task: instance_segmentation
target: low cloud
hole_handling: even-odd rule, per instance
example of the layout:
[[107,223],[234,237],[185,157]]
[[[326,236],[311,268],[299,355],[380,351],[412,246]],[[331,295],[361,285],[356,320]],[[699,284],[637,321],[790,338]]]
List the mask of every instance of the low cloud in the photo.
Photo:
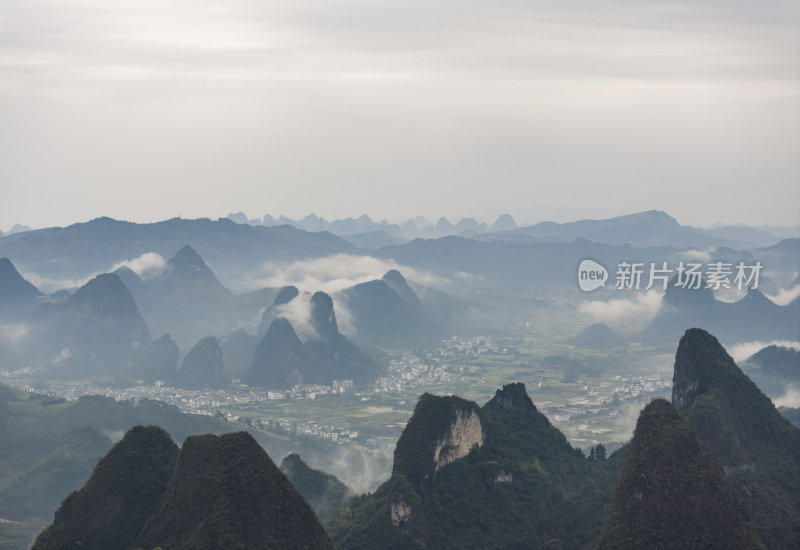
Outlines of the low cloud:
[[308,462],[311,467],[323,470],[334,475],[357,494],[373,491],[390,477],[391,473],[393,457],[393,448],[382,447],[376,450],[369,451],[352,446],[342,446],[321,458],[313,455],[307,457]]
[[122,267],[127,267],[133,271],[141,278],[145,280],[153,278],[163,274],[167,267],[167,261],[159,254],[152,252],[148,252],[134,259],[122,261],[114,265],[110,270],[112,272]]
[[391,269],[398,269],[409,282],[417,285],[443,288],[447,286],[447,279],[433,274],[368,256],[361,256],[345,254],[339,254],[322,258],[298,261],[290,263],[266,263],[263,267],[262,274],[245,281],[239,290],[248,291],[266,287],[278,288],[287,285],[294,285],[302,292],[322,291],[332,294],[357,284],[380,278]]
[[777,304],[783,306],[789,304],[800,296],[800,284],[799,284],[787,289],[780,289],[777,294],[773,295],[767,295],[768,298]]
[[[145,280],[155,277],[163,273],[167,266],[166,260],[157,253],[151,252],[142,255],[137,258],[122,261],[115,264],[106,272],[112,272],[119,268],[124,266],[129,268],[141,278]],[[83,278],[67,278],[57,279],[39,275],[33,272],[21,272],[22,276],[46,295],[62,290],[73,290],[81,287],[89,281],[102,273],[98,271]]]
[[21,272],[22,276],[28,281],[45,294],[51,294],[61,290],[72,290],[81,287],[98,274],[95,273],[85,278],[78,278],[74,279],[70,278],[57,279],[39,275],[32,272]]
[[275,317],[285,317],[291,324],[301,341],[305,342],[315,339],[319,337],[311,322],[311,306],[310,299],[311,295],[304,292],[287,303],[275,308]]
[[784,394],[773,400],[773,402],[777,408],[782,406],[796,408],[800,407],[800,388],[793,385],[788,385]]
[[679,256],[687,260],[699,261],[704,262],[709,262],[712,257],[710,251],[704,251],[695,249],[691,249],[681,253]]
[[774,345],[800,349],[800,341],[778,340],[773,340],[768,342],[759,341],[755,341],[737,344],[728,347],[727,351],[736,362],[739,363],[744,361],[757,352],[766,347]]
[[30,327],[24,323],[0,323],[0,342],[13,346],[23,341],[30,331]]
[[357,332],[355,328],[353,317],[349,309],[345,298],[340,294],[336,294],[332,297],[334,304],[334,309],[337,321],[337,324],[340,332],[346,335],[351,335]]
[[578,306],[579,313],[591,316],[594,322],[602,322],[616,329],[630,329],[650,322],[662,306],[661,293],[655,290],[644,293],[639,293],[632,299],[621,299],[585,301]]
[[[290,322],[301,341],[306,342],[320,337],[314,328],[311,319],[312,306],[310,301],[312,294],[308,291],[296,297],[286,304],[281,305],[275,308],[274,313],[276,317],[284,317]],[[352,316],[343,297],[339,294],[332,297],[334,304],[334,311],[339,331],[347,336],[356,332],[354,326]]]

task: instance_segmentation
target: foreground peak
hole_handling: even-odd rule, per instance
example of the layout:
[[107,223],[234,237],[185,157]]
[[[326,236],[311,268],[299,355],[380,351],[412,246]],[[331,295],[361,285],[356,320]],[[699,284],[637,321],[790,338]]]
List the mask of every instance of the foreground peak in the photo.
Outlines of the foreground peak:
[[502,405],[509,408],[522,411],[537,411],[535,406],[527,393],[524,383],[518,382],[504,385],[502,389],[498,389],[493,400]]

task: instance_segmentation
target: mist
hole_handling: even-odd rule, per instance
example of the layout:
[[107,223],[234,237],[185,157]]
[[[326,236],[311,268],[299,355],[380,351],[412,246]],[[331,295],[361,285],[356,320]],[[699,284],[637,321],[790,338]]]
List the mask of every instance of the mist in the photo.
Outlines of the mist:
[[136,273],[141,279],[146,280],[162,275],[167,270],[167,261],[160,255],[154,252],[148,252],[134,259],[123,261],[113,265],[110,270],[112,272],[122,267],[127,267]]
[[800,297],[800,284],[798,284],[788,288],[780,289],[776,295],[765,295],[772,301],[779,305],[784,306],[790,303],[799,297]]
[[772,345],[792,348],[796,349],[800,349],[800,341],[777,340],[773,340],[768,342],[760,341],[756,341],[741,343],[729,346],[726,346],[726,350],[737,363],[743,362],[762,349]]
[[590,316],[594,322],[602,322],[617,330],[633,330],[644,326],[655,317],[662,306],[662,294],[654,289],[643,293],[639,293],[632,299],[619,299],[584,301],[578,307],[578,313]]
[[800,389],[796,385],[788,384],[785,392],[782,395],[772,400],[776,407],[787,407],[796,408],[800,407]]
[[250,291],[265,287],[278,288],[288,285],[294,285],[302,292],[310,292],[321,291],[332,294],[360,283],[381,278],[389,270],[396,269],[402,273],[409,283],[438,288],[445,288],[449,281],[443,277],[396,263],[371,257],[346,254],[337,254],[325,257],[286,263],[267,263],[263,265],[261,272],[238,283],[232,282],[230,286],[241,292]]

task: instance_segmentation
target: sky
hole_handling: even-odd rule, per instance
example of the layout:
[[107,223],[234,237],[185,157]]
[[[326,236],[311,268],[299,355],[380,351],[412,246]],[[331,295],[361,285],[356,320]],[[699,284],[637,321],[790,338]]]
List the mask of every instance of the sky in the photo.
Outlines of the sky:
[[664,210],[685,224],[707,226],[716,223],[791,225],[800,223],[800,49],[797,0],[577,0],[565,3],[530,0],[328,0],[222,1],[200,0],[0,0],[0,229],[19,222],[33,227],[64,225],[105,215],[140,222],[176,217],[219,217],[242,209],[252,218],[267,213],[298,218],[312,212],[329,219],[367,215],[396,222],[418,215],[491,221],[506,211],[522,222],[607,217],[651,209]]

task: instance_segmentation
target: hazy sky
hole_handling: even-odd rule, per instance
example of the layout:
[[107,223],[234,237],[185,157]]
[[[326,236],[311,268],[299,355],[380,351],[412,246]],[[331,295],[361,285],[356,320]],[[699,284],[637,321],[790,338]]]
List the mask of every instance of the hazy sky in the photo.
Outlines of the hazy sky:
[[103,215],[139,221],[181,217],[219,217],[232,211],[300,217],[312,211],[329,219],[363,214],[398,221],[413,215],[490,220],[506,210],[522,221],[604,217],[657,207],[694,226],[723,221],[756,224],[800,224],[798,0],[657,0],[544,2],[535,0],[299,0],[266,2],[251,0],[0,0],[0,227],[62,225]]

